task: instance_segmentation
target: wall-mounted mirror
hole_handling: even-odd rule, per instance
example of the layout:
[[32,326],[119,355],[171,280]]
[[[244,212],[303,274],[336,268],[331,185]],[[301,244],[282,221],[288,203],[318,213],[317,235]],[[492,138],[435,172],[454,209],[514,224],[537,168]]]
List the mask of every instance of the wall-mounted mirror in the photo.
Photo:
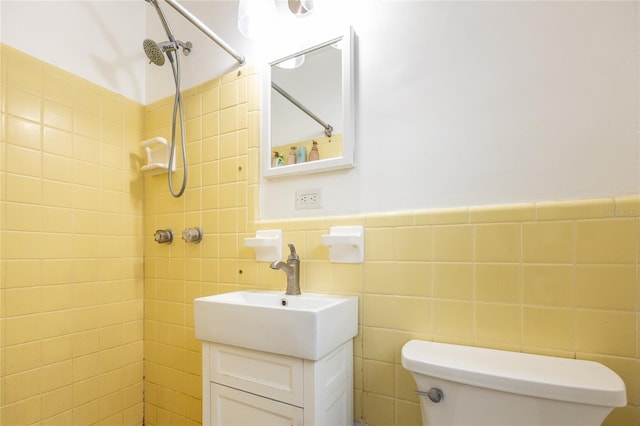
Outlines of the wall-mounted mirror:
[[267,178],[300,174],[308,174],[353,167],[355,136],[353,97],[353,52],[354,32],[350,29],[344,33],[328,37],[324,41],[303,46],[292,53],[268,63],[263,73],[263,101],[262,164],[263,176]]

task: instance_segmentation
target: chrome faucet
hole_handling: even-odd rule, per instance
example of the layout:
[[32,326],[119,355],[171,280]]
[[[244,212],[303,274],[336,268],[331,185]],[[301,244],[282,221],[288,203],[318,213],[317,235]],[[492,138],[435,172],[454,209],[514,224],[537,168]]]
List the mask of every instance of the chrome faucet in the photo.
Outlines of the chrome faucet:
[[286,295],[301,295],[300,286],[300,260],[295,250],[295,246],[292,244],[287,244],[291,252],[287,259],[286,263],[280,260],[274,262],[269,266],[273,269],[281,269],[287,276],[287,282]]

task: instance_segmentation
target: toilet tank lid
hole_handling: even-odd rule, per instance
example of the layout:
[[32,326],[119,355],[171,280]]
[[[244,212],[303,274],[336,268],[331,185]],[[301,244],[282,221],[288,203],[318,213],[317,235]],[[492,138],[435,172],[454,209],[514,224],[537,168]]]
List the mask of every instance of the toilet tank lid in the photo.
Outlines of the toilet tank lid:
[[403,345],[401,358],[403,367],[412,372],[455,382],[502,391],[542,398],[610,407],[621,407],[627,404],[625,385],[621,378],[614,372],[605,366],[596,362],[506,351],[416,340],[412,340]]

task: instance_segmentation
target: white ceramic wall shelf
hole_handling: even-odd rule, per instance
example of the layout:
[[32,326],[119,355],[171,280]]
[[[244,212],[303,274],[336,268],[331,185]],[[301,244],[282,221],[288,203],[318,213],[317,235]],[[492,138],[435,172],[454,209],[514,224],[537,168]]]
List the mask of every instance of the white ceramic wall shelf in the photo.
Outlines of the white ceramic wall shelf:
[[253,248],[256,252],[256,261],[273,262],[282,258],[282,230],[258,230],[255,238],[245,238],[244,241],[245,246]]
[[[157,174],[166,173],[168,167],[171,147],[167,140],[161,137],[155,137],[150,139],[140,142],[140,146],[145,149],[147,160],[147,164],[141,166],[141,170],[153,175]],[[171,167],[171,172],[175,171],[175,155]]]
[[333,263],[363,263],[364,259],[364,226],[334,226],[330,228],[328,235],[322,235],[322,244],[329,246],[329,260]]

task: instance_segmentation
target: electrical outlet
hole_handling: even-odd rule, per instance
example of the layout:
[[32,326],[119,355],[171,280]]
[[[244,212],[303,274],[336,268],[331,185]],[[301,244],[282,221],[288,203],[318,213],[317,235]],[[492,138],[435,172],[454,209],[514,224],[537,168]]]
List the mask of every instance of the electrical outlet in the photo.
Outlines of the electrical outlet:
[[295,209],[318,209],[322,207],[321,190],[319,189],[315,189],[311,190],[306,190],[296,191],[295,196]]

